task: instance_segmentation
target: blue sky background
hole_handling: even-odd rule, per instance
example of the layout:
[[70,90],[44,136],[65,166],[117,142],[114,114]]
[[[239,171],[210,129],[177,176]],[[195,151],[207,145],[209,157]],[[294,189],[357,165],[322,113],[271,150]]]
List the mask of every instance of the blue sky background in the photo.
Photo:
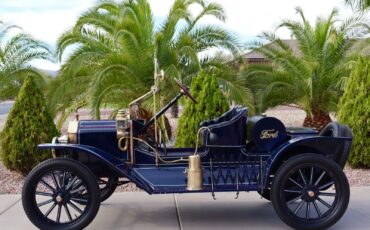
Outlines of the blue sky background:
[[[314,23],[317,16],[327,16],[335,6],[338,8],[342,17],[345,18],[351,15],[351,10],[343,4],[343,0],[253,0],[214,0],[224,6],[227,15],[227,19],[226,23],[222,25],[229,30],[238,34],[244,43],[254,39],[259,34],[264,31],[272,31],[282,19],[292,19],[297,18],[295,11],[295,6],[300,6],[304,9],[307,19]],[[81,13],[96,3],[96,0],[0,0],[0,20],[20,26],[27,32],[53,46],[59,35],[72,26]],[[149,0],[155,16],[157,25],[165,18],[168,11],[174,0]],[[49,63],[40,62],[36,64],[46,69],[57,69],[59,65],[53,65]],[[277,32],[280,37],[289,38],[290,36],[288,32],[282,30]],[[210,18],[204,18],[203,23],[220,23]],[[191,11],[196,12],[196,7]]]

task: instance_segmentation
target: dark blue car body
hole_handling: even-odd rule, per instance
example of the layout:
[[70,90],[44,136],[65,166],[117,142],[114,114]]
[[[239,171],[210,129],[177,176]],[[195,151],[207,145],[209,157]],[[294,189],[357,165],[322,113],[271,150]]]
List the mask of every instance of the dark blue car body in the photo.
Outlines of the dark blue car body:
[[[189,165],[185,162],[167,163],[177,159],[186,159],[195,152],[195,148],[165,148],[157,146],[157,153],[144,144],[134,139],[140,135],[138,131],[146,123],[141,120],[131,120],[132,143],[126,151],[122,151],[118,146],[116,120],[92,121],[78,121],[77,143],[58,143],[58,139],[51,144],[40,144],[39,149],[52,149],[55,157],[69,157],[77,160],[88,166],[98,177],[108,177],[113,175],[126,178],[150,194],[231,191],[263,191],[269,188],[269,182],[283,162],[294,156],[305,153],[316,153],[337,161],[347,158],[352,140],[351,136],[339,135],[323,135],[310,128],[287,128],[276,118],[259,116],[247,117],[248,109],[241,107],[235,107],[219,118],[201,123],[200,141],[202,146],[198,149],[203,171],[203,189],[197,191],[187,190],[187,176],[186,171]],[[163,161],[158,162],[158,153]]]

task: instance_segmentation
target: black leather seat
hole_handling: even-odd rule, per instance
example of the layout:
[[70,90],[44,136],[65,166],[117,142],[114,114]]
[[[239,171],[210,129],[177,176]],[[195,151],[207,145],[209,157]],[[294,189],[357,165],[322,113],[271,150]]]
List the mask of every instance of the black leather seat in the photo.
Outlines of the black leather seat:
[[219,117],[215,119],[205,121],[200,123],[200,127],[206,127],[201,132],[201,138],[203,146],[212,147],[241,147],[245,145],[246,141],[246,127],[247,115],[248,109],[244,107],[238,106],[233,108]]

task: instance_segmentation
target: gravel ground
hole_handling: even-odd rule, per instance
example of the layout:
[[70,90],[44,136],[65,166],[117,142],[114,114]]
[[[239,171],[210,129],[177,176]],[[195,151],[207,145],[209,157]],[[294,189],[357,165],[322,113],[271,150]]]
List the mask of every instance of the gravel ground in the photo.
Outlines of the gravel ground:
[[[21,193],[22,186],[24,181],[24,177],[18,173],[12,172],[6,169],[0,160],[0,194],[17,193]],[[269,110],[265,113],[269,116],[273,116],[278,118],[282,120],[286,126],[301,126],[303,122],[305,116],[305,112],[291,107],[282,106],[274,109]],[[353,169],[348,166],[344,169],[347,176],[351,186],[370,186],[370,169]],[[134,184],[130,183],[125,185],[121,186],[117,189],[118,192],[137,191],[141,191]],[[88,119],[90,113],[86,110],[82,110],[80,113],[80,119]],[[6,117],[5,115],[0,115],[0,131],[2,130]],[[177,124],[177,119],[169,119],[174,131]],[[104,117],[108,117],[108,113],[104,113]],[[63,130],[64,132],[66,128],[64,126]],[[334,121],[336,119],[333,117]]]

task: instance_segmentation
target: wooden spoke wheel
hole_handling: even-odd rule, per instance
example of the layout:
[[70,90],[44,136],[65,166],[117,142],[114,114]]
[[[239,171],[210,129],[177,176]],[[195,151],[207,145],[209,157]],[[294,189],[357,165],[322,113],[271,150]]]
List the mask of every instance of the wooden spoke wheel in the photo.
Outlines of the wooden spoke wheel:
[[83,229],[93,220],[97,213],[100,205],[100,190],[95,176],[86,166],[72,159],[67,159],[57,158],[45,161],[32,170],[25,182],[22,194],[22,203],[26,214],[33,224],[42,229]]
[[290,159],[279,168],[273,181],[271,193],[272,202],[275,210],[281,219],[288,225],[296,229],[323,229],[331,226],[337,222],[343,215],[348,205],[350,192],[348,182],[346,177],[340,166],[333,161],[317,154],[303,154]]

